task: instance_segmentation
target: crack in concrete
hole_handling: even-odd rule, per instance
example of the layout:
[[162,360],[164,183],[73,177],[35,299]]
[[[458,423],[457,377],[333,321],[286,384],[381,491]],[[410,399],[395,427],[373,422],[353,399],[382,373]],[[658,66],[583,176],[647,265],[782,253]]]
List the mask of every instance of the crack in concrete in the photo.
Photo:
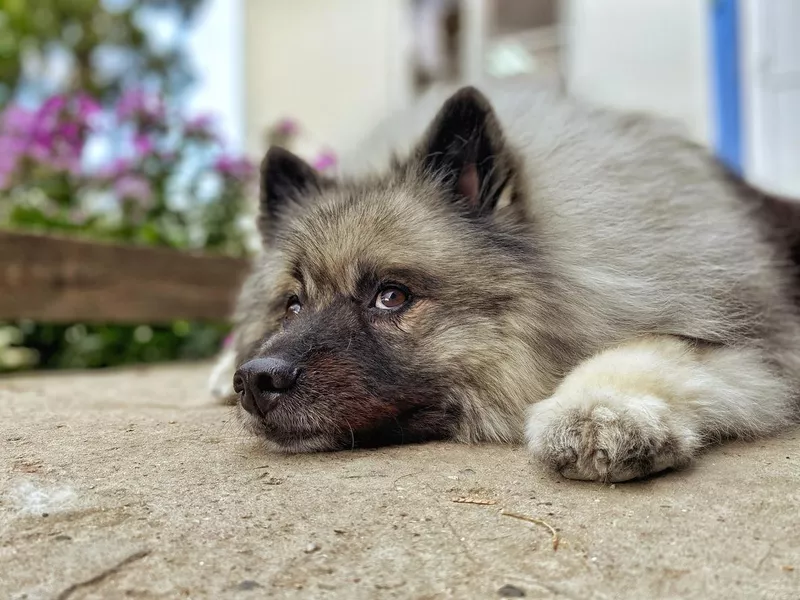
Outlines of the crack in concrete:
[[55,600],[66,600],[75,592],[83,588],[89,587],[98,583],[117,573],[127,566],[135,562],[144,558],[150,554],[150,550],[143,550],[132,554],[113,566],[86,580],[73,584],[68,587],[57,596]]

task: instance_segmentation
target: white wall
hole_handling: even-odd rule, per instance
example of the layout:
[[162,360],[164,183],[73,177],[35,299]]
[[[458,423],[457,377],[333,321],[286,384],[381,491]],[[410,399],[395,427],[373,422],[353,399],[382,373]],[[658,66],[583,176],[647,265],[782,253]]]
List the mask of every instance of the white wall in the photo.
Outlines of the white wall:
[[707,4],[705,0],[562,0],[562,14],[566,47],[564,68],[567,84],[571,92],[592,101],[622,109],[643,110],[680,120],[687,127],[691,136],[703,143],[710,143],[711,136]]
[[740,31],[742,43],[742,104],[744,147],[744,166],[749,179],[766,190],[800,200],[800,36],[800,2],[793,0],[742,0]]
[[283,116],[296,118],[316,139],[337,149],[346,148],[362,137],[377,121],[396,108],[405,106],[411,97],[411,73],[408,62],[410,50],[409,3],[405,0],[245,0],[246,148],[253,155],[263,154],[265,129]]

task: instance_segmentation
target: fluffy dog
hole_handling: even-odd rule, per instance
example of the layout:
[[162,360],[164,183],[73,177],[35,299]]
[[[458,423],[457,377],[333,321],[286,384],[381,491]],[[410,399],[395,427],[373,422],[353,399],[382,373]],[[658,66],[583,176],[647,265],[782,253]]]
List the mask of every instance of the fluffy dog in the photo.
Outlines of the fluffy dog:
[[385,171],[336,180],[321,176],[290,152],[273,147],[262,162],[259,224],[264,249],[239,297],[233,350],[221,359],[215,378],[226,382],[219,392],[237,399],[242,420],[275,451],[304,452],[443,439],[528,444],[533,455],[568,478],[619,482],[687,464],[704,445],[727,438],[760,436],[789,425],[798,411],[800,335],[792,241],[764,198],[726,173],[713,158],[662,122],[592,108],[541,90],[499,91],[488,98],[474,88],[463,88],[445,102],[414,145],[402,148]]

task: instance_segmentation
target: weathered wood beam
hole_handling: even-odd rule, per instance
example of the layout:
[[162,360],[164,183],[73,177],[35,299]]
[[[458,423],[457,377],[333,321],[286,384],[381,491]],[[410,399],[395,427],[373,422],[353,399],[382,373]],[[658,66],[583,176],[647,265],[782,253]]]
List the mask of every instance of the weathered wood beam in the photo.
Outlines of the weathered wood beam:
[[115,245],[0,230],[0,320],[29,319],[46,322],[69,322],[160,323],[178,319],[223,320],[230,316],[236,294],[249,266],[248,260],[227,257],[197,255],[166,249]]

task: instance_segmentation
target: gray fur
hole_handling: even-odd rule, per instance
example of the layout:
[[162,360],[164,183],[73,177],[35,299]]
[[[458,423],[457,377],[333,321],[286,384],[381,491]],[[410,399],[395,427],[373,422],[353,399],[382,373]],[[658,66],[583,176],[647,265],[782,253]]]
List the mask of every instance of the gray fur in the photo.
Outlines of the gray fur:
[[[563,379],[586,360],[640,340],[667,340],[663,358],[666,372],[689,354],[692,362],[684,366],[702,383],[718,377],[732,392],[718,399],[671,397],[669,376],[644,393],[664,399],[671,412],[647,436],[631,424],[631,411],[603,398],[592,402],[616,407],[603,418],[613,420],[617,449],[598,446],[597,420],[575,405],[540,428],[545,409],[531,412],[528,435],[533,452],[550,466],[582,479],[626,479],[688,462],[705,441],[736,435],[758,435],[786,426],[795,414],[800,364],[800,322],[794,300],[794,273],[786,245],[763,217],[758,194],[733,180],[703,149],[687,141],[673,126],[656,120],[595,109],[545,90],[486,89],[498,119],[503,153],[514,166],[513,200],[498,203],[485,232],[442,201],[441,180],[419,169],[421,128],[431,120],[438,98],[387,124],[361,151],[369,160],[349,162],[348,170],[358,176],[300,199],[288,207],[240,296],[235,340],[239,363],[252,356],[271,352],[286,334],[280,331],[279,298],[292,285],[289,264],[300,261],[316,292],[315,306],[322,307],[340,295],[353,293],[354,262],[422,269],[440,287],[392,331],[379,332],[392,352],[413,352],[403,363],[423,370],[437,382],[441,408],[460,414],[445,436],[464,441],[522,442],[528,407],[557,397]],[[312,441],[276,445],[285,450],[326,450],[340,434],[316,404],[300,417],[321,430]],[[616,473],[606,459],[620,448],[627,448]],[[258,433],[264,434],[256,419],[243,413],[243,418]],[[397,151],[396,168],[387,167],[390,147]],[[574,466],[599,460],[605,467]],[[747,373],[747,380],[733,381],[735,372]],[[370,161],[381,170],[368,175]],[[632,468],[631,456],[645,457]],[[567,444],[566,430],[578,436]]]

